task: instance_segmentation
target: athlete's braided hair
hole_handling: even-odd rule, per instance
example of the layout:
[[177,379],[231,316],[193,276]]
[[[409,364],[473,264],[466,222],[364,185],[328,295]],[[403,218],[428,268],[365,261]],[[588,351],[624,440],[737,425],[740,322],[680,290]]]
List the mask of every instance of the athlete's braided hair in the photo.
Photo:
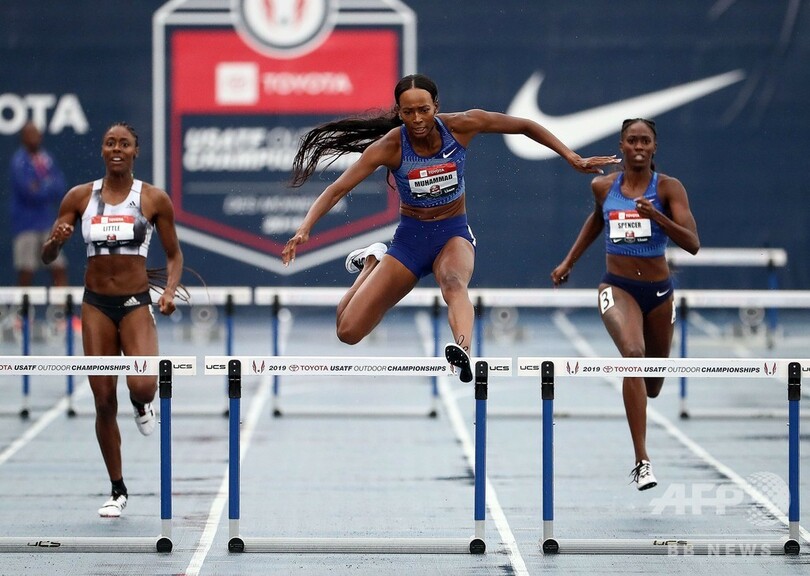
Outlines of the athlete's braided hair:
[[107,131],[115,127],[119,126],[124,128],[130,132],[134,138],[136,147],[139,147],[139,140],[138,135],[136,131],[133,126],[128,123],[124,121],[116,121],[111,124],[107,129]]
[[291,182],[291,187],[299,187],[313,174],[322,160],[328,159],[333,162],[347,153],[362,152],[371,144],[402,123],[398,115],[398,105],[401,94],[410,88],[419,88],[430,92],[434,102],[438,103],[438,87],[429,77],[419,74],[413,74],[402,78],[396,85],[394,91],[394,99],[397,105],[386,111],[377,111],[368,115],[351,117],[324,123],[312,129],[303,136],[298,150],[293,160]]

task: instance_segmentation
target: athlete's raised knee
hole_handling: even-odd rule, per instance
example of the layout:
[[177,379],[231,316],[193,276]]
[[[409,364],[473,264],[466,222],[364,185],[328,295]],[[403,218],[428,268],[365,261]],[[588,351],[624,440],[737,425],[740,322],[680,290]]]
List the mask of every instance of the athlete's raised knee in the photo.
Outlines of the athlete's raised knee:
[[339,340],[343,343],[351,345],[354,345],[360,342],[367,334],[361,330],[356,325],[351,325],[348,323],[339,321],[336,328],[336,334]]

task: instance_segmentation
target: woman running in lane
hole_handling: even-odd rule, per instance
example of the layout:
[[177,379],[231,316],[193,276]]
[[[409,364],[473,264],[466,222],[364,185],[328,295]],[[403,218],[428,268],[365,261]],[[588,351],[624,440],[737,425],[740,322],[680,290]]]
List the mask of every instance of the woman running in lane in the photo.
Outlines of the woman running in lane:
[[[157,330],[151,304],[150,287],[163,288],[157,305],[162,314],[168,315],[175,311],[175,297],[183,267],[183,257],[175,229],[173,206],[166,192],[134,177],[133,168],[139,149],[136,131],[126,123],[115,123],[107,130],[102,141],[101,154],[106,166],[104,178],[73,187],[63,199],[50,237],[42,249],[42,259],[46,264],[54,260],[79,223],[87,249],[88,258],[81,315],[84,354],[88,356],[158,356]],[[88,376],[96,407],[96,434],[112,486],[110,497],[98,511],[101,517],[119,517],[127,503],[128,492],[123,479],[120,432],[118,427],[117,376],[113,375]],[[152,404],[157,388],[157,376],[127,376],[127,384],[136,424],[142,435],[151,434],[155,426],[155,415]],[[146,259],[153,230],[157,231],[165,253],[167,265],[164,271],[146,270]]]
[[[625,120],[621,127],[620,149],[623,160],[623,171],[594,178],[591,186],[595,202],[593,212],[589,214],[566,257],[550,274],[555,287],[567,281],[575,264],[604,229],[607,271],[598,287],[598,304],[605,327],[623,357],[669,357],[675,321],[673,285],[665,254],[666,245],[670,239],[689,253],[696,254],[700,246],[696,223],[689,206],[686,190],[676,178],[655,171],[653,159],[657,148],[657,133],[654,121],[638,118]],[[631,475],[639,491],[649,489],[657,484],[646,448],[646,417],[647,397],[657,397],[665,380],[661,377],[624,377],[623,382],[623,397],[635,454],[635,463]]]

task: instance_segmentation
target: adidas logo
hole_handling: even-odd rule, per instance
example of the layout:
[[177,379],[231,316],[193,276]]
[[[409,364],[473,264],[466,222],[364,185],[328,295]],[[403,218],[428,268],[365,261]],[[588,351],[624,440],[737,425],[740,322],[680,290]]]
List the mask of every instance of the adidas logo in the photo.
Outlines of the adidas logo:
[[124,302],[123,306],[125,307],[136,306],[137,306],[141,303],[133,296],[131,296],[128,300]]
[[134,200],[131,200],[129,204],[128,205],[129,208],[137,208],[137,206]]

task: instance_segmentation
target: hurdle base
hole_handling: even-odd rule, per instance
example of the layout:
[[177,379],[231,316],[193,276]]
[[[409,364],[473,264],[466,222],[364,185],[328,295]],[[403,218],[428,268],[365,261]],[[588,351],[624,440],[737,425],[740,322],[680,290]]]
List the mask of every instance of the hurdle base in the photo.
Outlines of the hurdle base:
[[298,407],[290,409],[273,408],[273,417],[323,418],[366,418],[370,419],[379,418],[438,418],[438,413],[435,409],[411,408],[396,406],[387,406],[371,407],[363,409],[349,409],[326,406],[314,406],[310,407]]
[[34,537],[0,537],[0,553],[5,552],[15,553],[52,552],[75,553],[107,553],[111,552],[132,553],[157,552],[166,553],[171,552],[173,547],[171,539],[160,535],[157,540],[153,537],[56,537],[52,538]]
[[245,551],[245,543],[243,539],[239,537],[234,537],[229,539],[228,546],[228,551],[232,553],[241,553]]
[[[788,420],[789,416],[787,409],[734,409],[730,408],[726,409],[718,408],[720,409],[692,409],[688,411],[685,410],[680,413],[680,419],[703,419],[734,420],[741,419],[748,420],[767,419]],[[800,414],[800,418],[810,418],[810,413],[806,412]]]
[[799,553],[800,546],[798,541],[790,539],[769,540],[753,539],[701,539],[679,538],[659,538],[655,539],[548,539],[541,541],[541,547],[544,554],[621,554],[687,556],[704,555],[795,555]]
[[[243,552],[292,553],[368,554],[484,554],[486,549],[485,542],[479,538],[468,539],[452,538],[294,538],[276,537],[272,538],[254,537],[256,538],[232,539],[229,543],[229,550]],[[240,539],[242,550],[231,550],[231,543]]]
[[171,539],[167,537],[160,537],[156,543],[156,551],[160,553],[170,553],[173,549],[173,543]]

